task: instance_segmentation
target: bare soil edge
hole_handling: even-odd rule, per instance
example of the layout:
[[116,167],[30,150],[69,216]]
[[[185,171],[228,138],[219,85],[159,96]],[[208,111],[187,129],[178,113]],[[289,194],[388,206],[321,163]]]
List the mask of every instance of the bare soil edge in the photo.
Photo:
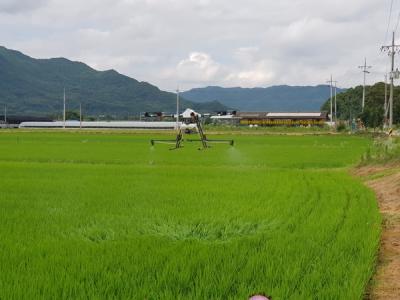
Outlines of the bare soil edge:
[[400,299],[400,164],[391,164],[393,165],[367,166],[359,167],[353,171],[353,175],[355,175],[362,178],[366,185],[375,191],[383,220],[383,224],[379,254],[375,273],[366,292],[364,299],[383,299],[387,300],[396,299]]

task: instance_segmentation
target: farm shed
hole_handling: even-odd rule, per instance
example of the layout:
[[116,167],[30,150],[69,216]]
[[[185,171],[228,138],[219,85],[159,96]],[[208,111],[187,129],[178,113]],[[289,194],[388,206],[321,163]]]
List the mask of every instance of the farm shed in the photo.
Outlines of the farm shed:
[[[126,121],[83,121],[81,125],[79,121],[65,121],[65,127],[68,128],[79,128],[82,124],[82,128],[103,129],[174,129],[176,126],[176,122],[148,122]],[[19,128],[63,128],[64,122],[62,121],[56,121],[54,122],[24,122],[20,124]]]
[[240,119],[240,125],[248,125],[271,126],[324,126],[328,119],[328,114],[325,112],[300,112],[296,113],[274,112],[239,112],[235,115]]
[[210,119],[213,124],[217,124],[234,125],[238,125],[239,122],[239,118],[232,114],[228,114],[226,115],[221,115],[211,116]]
[[0,128],[18,128],[21,123],[25,122],[29,122],[33,121],[38,122],[36,121],[45,122],[50,122],[53,120],[52,119],[45,117],[27,116],[15,115],[11,115],[3,116],[5,115],[0,115]]

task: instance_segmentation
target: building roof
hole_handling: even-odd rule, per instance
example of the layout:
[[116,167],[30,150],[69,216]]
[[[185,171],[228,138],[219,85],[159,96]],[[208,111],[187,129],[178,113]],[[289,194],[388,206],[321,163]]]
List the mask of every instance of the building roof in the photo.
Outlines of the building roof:
[[242,118],[266,118],[268,113],[269,112],[237,112],[236,115],[237,117]]
[[275,118],[284,117],[299,117],[303,118],[312,117],[321,117],[321,112],[311,112],[313,113],[305,112],[300,112],[298,113],[269,113],[268,112],[267,117],[277,117]]
[[[12,124],[19,124],[23,122],[51,122],[52,120],[51,118],[45,117],[30,116],[18,115],[7,115],[6,120],[7,118],[7,123]],[[0,120],[4,121],[4,115],[0,115]]]
[[326,119],[327,117],[327,113],[325,112],[295,112],[297,113],[289,112],[239,112],[235,115],[240,118],[259,119]]
[[[149,122],[127,121],[82,121],[82,128],[123,128],[130,129],[128,128],[145,129],[174,129],[176,126],[176,122]],[[54,122],[22,122],[19,127],[22,128],[62,128],[64,125],[64,121],[56,121]],[[68,128],[80,128],[80,121],[66,121],[65,126]]]
[[211,119],[226,120],[228,120],[236,118],[236,116],[232,115],[224,115],[220,116],[211,116]]

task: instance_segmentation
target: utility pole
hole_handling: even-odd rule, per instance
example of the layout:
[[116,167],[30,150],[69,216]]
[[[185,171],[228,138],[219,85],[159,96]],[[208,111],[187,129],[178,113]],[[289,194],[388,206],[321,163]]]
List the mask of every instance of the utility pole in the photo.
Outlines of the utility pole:
[[80,110],[79,116],[80,114],[80,129],[82,129],[82,105],[80,101],[79,112]]
[[383,127],[385,128],[387,127],[387,123],[388,105],[388,101],[387,97],[388,93],[387,88],[387,74],[385,74],[384,89],[385,93],[384,104],[384,112]]
[[178,131],[179,129],[179,106],[180,94],[179,85],[176,91],[177,92],[176,113],[176,127]]
[[351,97],[349,97],[349,123],[351,130],[352,133],[354,129],[353,127],[353,123],[352,108],[352,104]]
[[66,95],[65,88],[64,86],[63,101],[63,127],[65,130],[66,126]]
[[363,88],[362,109],[362,112],[364,112],[365,104],[365,98],[366,90],[365,92],[366,84],[366,75],[370,73],[370,72],[367,70],[372,68],[372,66],[368,66],[367,64],[367,60],[365,57],[365,61],[363,66],[359,66],[360,70],[361,68],[364,75]]
[[7,106],[5,103],[4,108],[4,123],[7,124]]
[[382,51],[388,52],[388,53],[391,58],[391,63],[390,82],[390,86],[389,107],[388,106],[389,112],[389,125],[388,123],[389,128],[392,128],[393,124],[393,110],[394,84],[394,80],[395,76],[398,77],[398,70],[396,73],[394,70],[395,56],[398,51],[399,53],[400,45],[395,45],[395,32],[393,32],[392,40],[392,44],[390,45],[380,47]]
[[331,74],[330,80],[326,82],[330,84],[330,122],[332,127],[333,125],[333,78]]
[[337,124],[337,81],[334,81],[334,103],[335,115],[334,113],[335,117],[335,124]]

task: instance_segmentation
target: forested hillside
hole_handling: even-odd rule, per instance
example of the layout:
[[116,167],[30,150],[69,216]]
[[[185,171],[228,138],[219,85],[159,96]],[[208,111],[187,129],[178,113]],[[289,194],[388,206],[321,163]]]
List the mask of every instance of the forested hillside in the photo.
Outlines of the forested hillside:
[[[123,116],[137,114],[144,111],[161,111],[174,112],[176,108],[176,97],[174,93],[165,92],[146,82],[141,82],[121,74],[113,70],[105,71],[96,71],[83,63],[70,61],[64,58],[44,59],[34,59],[19,52],[0,47],[0,105],[7,104],[9,114],[58,115],[62,110],[63,89],[66,88],[68,110],[76,110],[81,102],[86,114],[96,115],[103,114]],[[198,104],[182,99],[181,102],[182,108],[190,107],[200,111],[215,111],[227,109],[218,102],[211,102]]]
[[[385,89],[385,84],[381,82],[374,85],[366,87],[366,100],[364,112],[362,114],[362,93],[363,89],[361,85],[354,88],[351,88],[337,96],[337,100],[338,118],[341,119],[347,120],[360,117],[368,127],[377,127],[383,124]],[[394,124],[400,124],[400,87],[394,87]],[[328,111],[330,110],[330,103],[328,99],[323,106],[322,109]],[[388,95],[389,93],[389,85],[388,87]]]

